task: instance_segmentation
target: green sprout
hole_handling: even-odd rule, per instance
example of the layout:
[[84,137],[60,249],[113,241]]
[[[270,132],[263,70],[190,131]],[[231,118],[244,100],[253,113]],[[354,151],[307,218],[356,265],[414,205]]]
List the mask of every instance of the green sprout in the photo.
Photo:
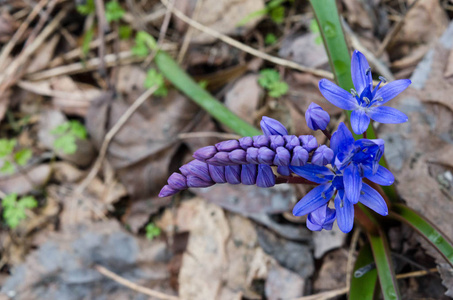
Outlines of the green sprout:
[[139,31],[136,35],[135,40],[135,44],[133,48],[131,50],[133,54],[140,57],[144,57],[148,55],[149,55],[151,49],[153,49],[157,46],[155,41],[153,37],[146,32],[142,31]]
[[322,36],[321,38],[319,27],[317,21],[314,19],[313,18],[310,22],[309,28],[312,33],[316,35],[315,40],[315,44],[320,45],[322,44]]
[[168,91],[165,85],[164,79],[163,75],[153,68],[152,68],[148,70],[144,83],[144,87],[148,89],[156,85],[158,86],[158,89],[153,94],[157,96],[161,96],[165,97],[168,93]]
[[276,43],[277,42],[277,38],[274,34],[270,33],[268,33],[265,37],[265,44],[268,45],[272,45]]
[[77,145],[76,143],[77,139],[83,140],[87,138],[87,133],[86,129],[83,124],[76,120],[72,120],[63,123],[51,131],[51,133],[58,136],[54,142],[55,149],[61,150],[66,154],[74,154],[77,150]]
[[94,13],[96,8],[94,0],[86,0],[85,3],[86,4],[80,4],[76,6],[77,11],[81,14],[84,15],[88,15]]
[[146,233],[146,237],[148,240],[152,240],[156,237],[158,237],[161,233],[161,229],[155,225],[155,224],[151,222],[145,228]]
[[280,80],[280,75],[276,70],[272,69],[265,69],[260,72],[260,75],[258,79],[258,83],[269,92],[269,95],[276,98],[286,94],[288,92],[289,88],[288,84]]
[[0,139],[0,159],[3,159],[3,164],[0,170],[1,173],[10,174],[15,171],[15,165],[22,166],[26,165],[29,160],[32,156],[32,149],[24,148],[14,152],[14,149],[17,143],[16,139]]
[[114,0],[113,0],[106,3],[105,8],[105,13],[107,22],[118,21],[124,16],[125,12],[124,10],[118,2]]
[[3,217],[8,226],[13,229],[17,227],[20,223],[20,222],[26,218],[26,214],[25,210],[37,207],[38,201],[32,196],[27,196],[23,197],[18,200],[18,196],[16,193],[12,193],[7,195],[2,199],[3,213]]
[[132,34],[132,27],[128,25],[120,25],[118,30],[119,38],[123,40],[126,40],[130,38]]

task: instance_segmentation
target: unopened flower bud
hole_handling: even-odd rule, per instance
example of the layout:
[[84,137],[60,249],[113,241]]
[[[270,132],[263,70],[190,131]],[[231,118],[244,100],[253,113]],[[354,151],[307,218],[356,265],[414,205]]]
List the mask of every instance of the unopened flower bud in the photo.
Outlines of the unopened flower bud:
[[285,141],[283,137],[283,136],[278,135],[274,135],[269,137],[270,139],[270,147],[273,151],[274,150],[279,147],[281,147],[285,145]]
[[299,138],[301,145],[301,146],[309,152],[310,152],[317,148],[319,146],[315,137],[311,135],[303,135],[299,137]]
[[258,162],[261,164],[272,165],[275,156],[275,152],[270,149],[266,147],[260,147],[258,153]]
[[229,166],[226,166],[225,169],[225,175],[226,181],[230,184],[240,184],[241,182],[241,166],[239,165],[233,165]]
[[300,142],[298,138],[299,137],[297,137],[293,135],[285,135],[284,137],[285,143],[286,141],[285,148],[288,149],[290,151],[292,151],[296,146],[300,146]]
[[242,165],[241,176],[241,178],[242,184],[249,185],[255,185],[257,176],[257,165],[255,164],[249,164],[245,165]]
[[238,140],[241,148],[245,150],[253,146],[253,141],[252,137],[243,137]]
[[307,163],[309,156],[309,155],[308,151],[301,146],[296,146],[293,151],[293,155],[291,160],[290,165],[295,166],[303,166]]
[[277,135],[288,135],[288,132],[284,126],[278,121],[274,119],[264,116],[263,117],[260,123],[261,128],[263,132],[266,136]]
[[251,164],[258,164],[258,148],[248,148],[246,152],[246,157],[247,161]]
[[208,146],[201,148],[194,152],[193,157],[198,160],[203,161],[204,161],[211,158],[218,152],[215,146]]
[[306,121],[309,128],[313,130],[325,130],[327,126],[330,121],[330,117],[328,113],[322,109],[322,107],[312,102],[309,106],[305,114]]
[[187,183],[188,187],[196,188],[207,187],[211,186],[215,183],[211,181],[205,181],[197,176],[192,175],[188,175],[190,176],[187,176]]
[[174,189],[177,190],[182,190],[187,189],[187,186],[186,177],[179,173],[174,172],[167,180],[169,186]]
[[328,208],[327,204],[322,206],[314,211],[308,214],[307,222],[307,226],[309,230],[316,231],[320,231],[323,229],[327,230],[331,230],[334,222],[335,221],[336,213],[335,209]]
[[181,190],[174,189],[169,186],[170,185],[165,185],[161,190],[159,194],[159,197],[166,197],[171,196],[179,192]]
[[257,177],[256,184],[259,187],[270,187],[275,185],[275,181],[276,179],[275,175],[274,175],[271,167],[267,165],[258,165],[258,173]]
[[290,152],[285,148],[283,147],[278,147],[276,150],[276,154],[273,161],[273,164],[279,166],[288,166],[290,162],[291,156]]
[[239,164],[248,164],[247,160],[246,159],[246,151],[242,149],[237,149],[235,150],[234,150],[228,154],[229,159],[234,163]]
[[218,152],[211,158],[207,160],[206,159],[206,163],[219,166],[225,166],[231,164],[231,162],[228,156],[228,152]]
[[317,149],[316,149],[312,157],[311,162],[316,165],[320,166],[324,166],[330,163],[331,163],[332,160],[334,156],[334,152],[331,149],[324,145],[322,145]]
[[261,136],[254,136],[253,139],[253,146],[257,148],[264,147],[268,147],[270,142],[270,141],[269,137],[264,135],[259,135]]
[[240,148],[240,145],[238,140],[226,140],[228,141],[223,141],[216,144],[215,146],[218,151],[231,151]]
[[225,183],[227,182],[225,178],[225,168],[224,166],[220,166],[208,165],[209,172],[212,179],[215,183]]
[[290,176],[291,172],[290,168],[287,166],[278,166],[277,168],[277,172],[281,175],[286,176]]

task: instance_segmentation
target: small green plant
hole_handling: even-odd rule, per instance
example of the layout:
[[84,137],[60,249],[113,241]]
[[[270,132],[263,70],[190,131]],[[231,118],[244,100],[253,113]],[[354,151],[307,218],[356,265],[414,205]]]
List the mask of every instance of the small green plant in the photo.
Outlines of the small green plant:
[[76,120],[72,120],[64,123],[58,126],[50,132],[58,136],[54,142],[55,149],[61,150],[66,154],[73,154],[77,151],[77,147],[76,140],[79,139],[83,140],[87,138],[87,133],[86,129],[83,124]]
[[15,165],[24,166],[32,156],[32,152],[31,149],[25,148],[19,150],[15,152],[14,149],[17,143],[16,139],[0,139],[0,159],[4,162],[0,170],[1,173],[10,174],[15,171]]
[[33,196],[29,196],[21,197],[18,201],[18,196],[16,193],[12,193],[7,195],[2,199],[3,213],[3,217],[8,226],[13,229],[17,227],[20,223],[20,222],[26,218],[26,209],[36,208],[38,203]]
[[265,69],[260,72],[260,75],[258,79],[258,83],[270,93],[268,94],[272,97],[279,97],[287,93],[289,88],[288,84],[280,80],[280,75],[276,70],[272,69]]
[[272,45],[276,43],[277,42],[277,38],[274,34],[270,33],[268,33],[265,37],[265,44],[268,45]]
[[151,222],[145,228],[146,233],[146,237],[148,240],[152,240],[156,237],[158,237],[161,233],[161,229],[155,225],[155,224]]
[[123,8],[121,6],[116,0],[113,0],[106,3],[105,8],[105,13],[107,22],[118,21],[124,16],[125,12]]
[[153,94],[157,96],[161,96],[165,97],[168,93],[168,91],[165,85],[164,79],[163,75],[153,68],[152,68],[148,70],[147,75],[144,82],[144,87],[148,89],[157,84],[158,88]]
[[317,21],[314,19],[313,18],[310,22],[309,28],[312,33],[316,35],[315,40],[315,44],[321,45],[322,43],[322,36],[321,38],[319,27]]
[[76,8],[79,13],[83,15],[88,15],[94,13],[96,8],[94,0],[86,0],[84,4],[80,4],[76,6]]
[[251,13],[242,19],[236,26],[243,26],[253,19],[267,15],[277,24],[283,23],[285,15],[285,8],[283,4],[288,1],[293,2],[295,0],[272,0],[267,3],[266,8]]
[[132,34],[132,27],[128,25],[120,25],[118,30],[119,38],[123,40],[126,40],[130,38]]
[[140,57],[144,57],[148,55],[149,55],[151,47],[150,46],[155,43],[154,38],[147,33],[143,31],[139,31],[136,35],[135,40],[135,44],[133,48],[131,50],[133,54]]

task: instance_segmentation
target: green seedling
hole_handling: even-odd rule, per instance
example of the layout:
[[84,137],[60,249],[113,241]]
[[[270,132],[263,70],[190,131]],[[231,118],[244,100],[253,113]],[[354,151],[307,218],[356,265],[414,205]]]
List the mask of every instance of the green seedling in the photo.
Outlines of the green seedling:
[[276,43],[277,42],[277,38],[274,34],[270,33],[268,33],[265,37],[265,44],[268,45],[272,45]]
[[285,8],[283,4],[288,1],[293,2],[293,0],[273,0],[268,2],[265,8],[251,13],[242,19],[236,26],[243,26],[249,22],[253,19],[264,16],[268,16],[277,24],[283,23],[285,15]]
[[29,160],[32,156],[32,149],[24,148],[17,151],[13,151],[17,143],[16,139],[0,139],[0,159],[4,162],[0,169],[0,173],[9,174],[14,173],[16,165],[21,166],[26,165]]
[[18,200],[18,196],[15,192],[6,196],[2,199],[3,213],[3,217],[6,223],[9,227],[13,229],[17,227],[20,223],[20,222],[26,218],[26,209],[36,208],[38,203],[33,196],[27,196],[23,197]]
[[132,34],[132,27],[128,25],[120,25],[118,30],[119,38],[123,40],[126,40],[130,38]]
[[87,133],[86,129],[83,124],[76,120],[72,120],[64,123],[58,126],[50,132],[58,136],[54,142],[54,147],[58,150],[62,150],[66,154],[74,154],[77,150],[77,145],[76,143],[77,139],[83,140],[87,138]]
[[161,229],[158,227],[153,223],[149,223],[145,228],[146,233],[146,237],[148,240],[152,240],[156,237],[158,237],[161,233]]
[[157,46],[156,42],[152,36],[147,33],[143,31],[139,31],[136,35],[135,40],[135,44],[133,48],[131,50],[133,54],[140,57],[144,57],[150,54],[150,50],[155,48]]
[[314,19],[313,18],[310,22],[309,28],[312,33],[316,35],[315,40],[315,44],[320,45],[322,44],[322,36],[321,38],[319,27],[317,21]]
[[105,13],[107,22],[118,21],[124,16],[125,12],[124,10],[118,2],[114,0],[113,0],[106,3],[105,8]]
[[158,86],[158,88],[154,93],[155,96],[163,96],[163,97],[167,96],[168,92],[167,88],[165,86],[164,78],[162,74],[157,71],[157,70],[153,68],[148,70],[147,75],[144,82],[144,87],[148,89],[156,85]]
[[76,6],[77,11],[81,14],[84,15],[88,15],[94,13],[96,9],[94,0],[86,0],[84,4],[80,4]]
[[260,72],[260,75],[258,79],[258,83],[269,92],[269,95],[276,98],[281,96],[287,93],[289,88],[289,87],[286,82],[281,81],[280,76],[280,75],[276,70],[272,69],[265,69]]

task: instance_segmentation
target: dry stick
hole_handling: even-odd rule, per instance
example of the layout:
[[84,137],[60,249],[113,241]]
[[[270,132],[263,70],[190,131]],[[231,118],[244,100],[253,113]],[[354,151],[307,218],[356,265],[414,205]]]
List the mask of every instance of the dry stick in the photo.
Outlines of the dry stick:
[[[277,57],[267,54],[255,49],[216,31],[197,22],[188,17],[184,13],[177,9],[171,7],[171,11],[179,18],[186,23],[195,28],[220,40],[228,44],[252,55],[276,64],[291,68],[299,71],[313,74],[317,76],[333,79],[334,75],[330,72],[322,70],[307,67],[299,64],[293,61],[288,60]],[[168,9],[168,0],[161,0],[161,1]]]
[[93,166],[88,174],[82,182],[78,186],[75,191],[75,196],[81,195],[88,185],[95,177],[99,171],[102,165],[102,163],[107,153],[108,147],[110,143],[114,137],[120,130],[129,119],[142,104],[159,88],[156,85],[145,91],[139,98],[137,98],[134,102],[124,113],[111,129],[107,133],[104,138],[99,154]]
[[[177,57],[177,62],[180,64],[183,60],[188,48],[193,35],[195,31],[193,27],[189,27],[184,37],[183,43],[181,47],[180,51]],[[193,15],[193,19],[196,20],[198,17],[202,6],[203,0],[197,0],[196,5],[194,9]]]
[[162,293],[145,287],[141,286],[126,279],[120,276],[104,267],[100,265],[94,265],[94,267],[98,272],[107,277],[122,285],[127,287],[133,290],[149,296],[158,298],[164,300],[178,300],[178,297]]
[[28,27],[30,23],[42,9],[47,3],[50,0],[41,0],[33,9],[26,19],[20,26],[6,46],[3,49],[0,55],[0,67],[3,66],[4,62],[16,44]]
[[238,139],[242,137],[242,136],[234,134],[227,133],[211,132],[191,132],[189,133],[181,133],[177,135],[178,140],[179,139],[183,139],[198,138],[196,139],[203,138],[207,138],[212,137],[222,139]]
[[37,25],[34,27],[24,46],[24,48],[29,46],[29,45],[35,38],[49,18],[51,14],[54,9],[57,2],[57,0],[52,0],[49,2],[47,6],[47,10],[42,13]]

